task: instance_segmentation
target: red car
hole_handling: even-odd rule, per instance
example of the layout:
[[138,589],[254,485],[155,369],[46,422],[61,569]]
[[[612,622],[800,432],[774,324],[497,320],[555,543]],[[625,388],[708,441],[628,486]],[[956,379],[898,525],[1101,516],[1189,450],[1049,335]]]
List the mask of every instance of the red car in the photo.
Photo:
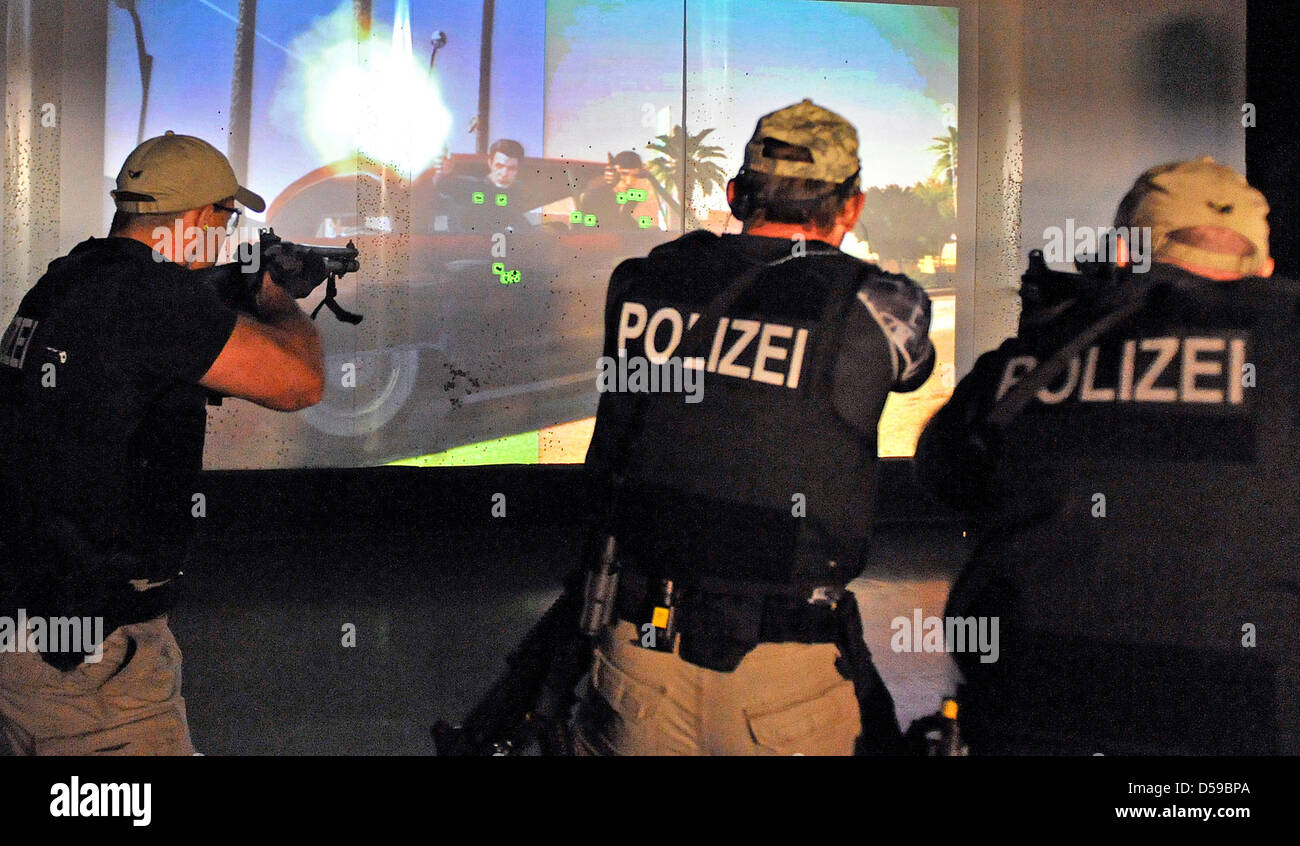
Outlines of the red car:
[[[352,159],[315,169],[287,187],[270,205],[266,220],[284,240],[338,246],[352,239],[360,252],[361,272],[340,279],[340,303],[366,317],[358,327],[336,322],[323,312],[318,322],[325,343],[327,383],[321,404],[294,415],[271,415],[241,403],[227,404],[207,441],[210,467],[373,466],[595,415],[595,371],[603,340],[603,310],[609,274],[621,259],[642,254],[679,233],[652,227],[612,229],[585,216],[580,224],[563,211],[545,222],[500,235],[456,225],[454,218],[487,173],[486,156],[456,155],[408,183],[379,162]],[[605,163],[525,157],[508,201],[535,207],[555,202],[573,210],[584,187],[604,174]]]

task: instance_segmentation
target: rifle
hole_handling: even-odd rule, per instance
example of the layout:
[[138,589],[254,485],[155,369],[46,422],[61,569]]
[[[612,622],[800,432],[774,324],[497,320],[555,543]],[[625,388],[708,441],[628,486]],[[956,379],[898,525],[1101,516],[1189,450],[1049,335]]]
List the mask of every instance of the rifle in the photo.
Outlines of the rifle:
[[[229,307],[257,317],[257,298],[265,272],[269,272],[273,282],[282,286],[299,300],[308,296],[323,282],[327,284],[325,297],[310,314],[315,319],[322,306],[327,307],[339,321],[354,325],[360,323],[364,316],[344,310],[337,302],[337,277],[359,270],[358,252],[352,241],[343,247],[305,245],[284,241],[270,228],[261,229],[253,255],[244,261],[223,264],[195,271],[201,284],[209,285]],[[222,405],[223,394],[208,391],[208,405]]]
[[1079,303],[1095,303],[1107,301],[1129,277],[1128,272],[1088,255],[1079,255],[1075,260],[1076,273],[1052,270],[1046,263],[1043,252],[1036,249],[1029,252],[1028,266],[1021,278],[1020,297],[1022,305],[1018,333],[1022,337],[1050,325],[1073,306]]
[[197,271],[201,283],[211,286],[229,306],[252,315],[257,315],[256,298],[261,286],[263,271],[269,271],[273,281],[288,290],[295,298],[302,299],[309,295],[323,282],[327,285],[325,299],[310,313],[313,320],[322,306],[329,308],[338,320],[355,325],[364,318],[360,315],[346,311],[336,302],[338,277],[359,270],[358,251],[351,240],[344,248],[298,244],[282,240],[270,227],[262,230],[254,254],[246,261],[228,263]]
[[440,720],[431,729],[438,756],[508,756],[521,754],[536,740],[542,755],[568,755],[572,748],[567,716],[576,699],[573,691],[590,666],[596,637],[612,618],[619,569],[614,538],[606,538],[598,567],[587,573],[584,592],[578,593],[576,572],[567,579],[565,591],[507,659],[508,668],[457,727]]

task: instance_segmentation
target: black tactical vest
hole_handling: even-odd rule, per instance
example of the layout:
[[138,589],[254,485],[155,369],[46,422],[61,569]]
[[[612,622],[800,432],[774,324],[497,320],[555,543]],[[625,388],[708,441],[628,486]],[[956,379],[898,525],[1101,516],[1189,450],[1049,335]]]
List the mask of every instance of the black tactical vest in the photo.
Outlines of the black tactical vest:
[[[808,242],[806,256],[792,257],[791,242],[746,236],[724,239],[699,231],[620,266],[611,284],[606,352],[626,352],[616,363],[631,372],[642,358],[664,362],[659,386],[673,388],[686,351],[703,386],[702,395],[693,397],[684,378],[679,389],[605,395],[601,413],[614,402],[635,404],[624,434],[623,462],[612,522],[624,555],[644,574],[718,588],[731,582],[800,588],[844,584],[858,574],[870,531],[877,460],[875,432],[856,431],[836,414],[830,391],[843,327],[858,292],[879,271],[823,243]],[[757,264],[763,267],[719,318],[702,324],[697,339],[687,335],[693,322],[708,319],[709,306],[737,277]],[[893,378],[886,364],[851,370],[865,382],[861,396],[885,396]]]
[[[1294,283],[1257,278],[1218,284],[1157,264],[1150,273],[1161,282],[1144,309],[1084,349],[1027,407],[1006,434],[1006,453],[981,504],[982,540],[950,596],[949,616],[999,616],[1003,627],[999,659],[986,664],[973,654],[956,656],[968,680],[970,729],[995,737],[1054,737],[1055,751],[1182,752],[1221,754],[1296,753],[1300,716],[1300,582],[1295,574],[1300,555],[1300,297]],[[971,375],[985,407],[1053,349],[1051,340],[1019,339],[982,358]]]

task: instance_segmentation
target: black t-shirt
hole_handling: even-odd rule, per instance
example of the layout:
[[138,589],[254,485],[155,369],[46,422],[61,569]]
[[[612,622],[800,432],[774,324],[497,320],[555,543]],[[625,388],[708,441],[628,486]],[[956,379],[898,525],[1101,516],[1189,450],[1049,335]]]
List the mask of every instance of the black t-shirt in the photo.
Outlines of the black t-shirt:
[[1,524],[18,566],[32,572],[38,562],[63,577],[86,562],[53,548],[64,543],[90,557],[115,555],[112,582],[165,580],[176,572],[194,526],[195,476],[201,469],[206,417],[205,392],[197,383],[216,359],[234,329],[237,314],[181,265],[164,260],[144,242],[115,237],[87,240],[53,263],[22,301],[0,345],[0,489]]

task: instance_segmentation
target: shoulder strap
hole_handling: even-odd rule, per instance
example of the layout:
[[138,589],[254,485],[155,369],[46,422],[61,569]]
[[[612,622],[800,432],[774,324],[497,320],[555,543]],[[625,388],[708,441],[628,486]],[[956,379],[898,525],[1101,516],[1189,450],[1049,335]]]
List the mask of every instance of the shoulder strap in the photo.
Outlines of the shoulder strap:
[[714,324],[745,294],[751,290],[758,278],[770,265],[763,262],[755,262],[735,279],[709,302],[696,321],[685,334],[678,348],[678,354],[682,359],[693,357],[700,349],[702,340],[706,337],[706,327]]
[[1003,433],[1028,405],[1039,391],[1055,380],[1068,365],[1069,361],[1102,335],[1138,312],[1146,305],[1148,297],[1158,283],[1143,278],[1115,308],[1107,312],[1056,351],[1051,358],[1043,362],[1014,385],[985,418],[984,427],[999,434]]
[[[685,333],[677,348],[677,356],[683,359],[693,356],[705,336],[705,327],[714,323],[750,288],[768,264],[756,261],[710,301],[695,323]],[[645,423],[645,410],[649,396],[643,393],[633,394],[635,413],[632,424],[622,434],[615,464],[613,468],[616,477],[623,474],[630,446],[640,435]],[[617,499],[617,484],[612,495]]]
[[[684,336],[678,348],[680,358],[692,357],[702,351],[699,342],[705,335],[706,327],[716,323],[742,297],[751,290],[762,272],[786,261],[794,259],[787,258],[769,262],[755,262],[709,302],[694,325]],[[798,259],[822,255],[835,255],[840,251],[810,253]],[[860,268],[854,279],[859,279],[866,268]],[[830,306],[828,313],[832,312],[836,306]],[[854,295],[859,288],[853,287]]]
[[[714,325],[747,293],[751,290],[763,272],[779,262],[751,261],[751,264],[707,304],[694,324],[685,332],[676,352],[677,357],[684,359],[707,353],[704,347],[709,336],[707,328]],[[625,465],[627,448],[640,434],[645,422],[645,407],[649,398],[649,394],[635,394],[636,414],[634,425],[624,435],[616,473],[620,472]]]

